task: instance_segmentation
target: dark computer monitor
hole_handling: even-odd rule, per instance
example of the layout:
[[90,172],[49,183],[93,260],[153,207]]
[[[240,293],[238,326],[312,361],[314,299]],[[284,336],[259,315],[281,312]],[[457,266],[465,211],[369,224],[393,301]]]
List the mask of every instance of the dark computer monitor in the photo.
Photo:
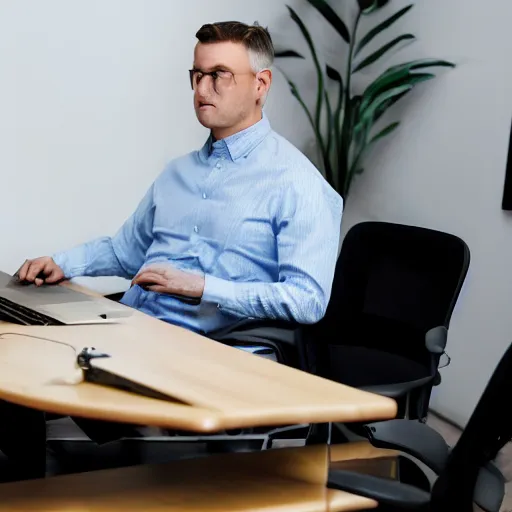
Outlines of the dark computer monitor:
[[505,180],[503,196],[502,203],[502,210],[512,210],[512,129],[511,129],[509,138],[508,155],[507,159]]

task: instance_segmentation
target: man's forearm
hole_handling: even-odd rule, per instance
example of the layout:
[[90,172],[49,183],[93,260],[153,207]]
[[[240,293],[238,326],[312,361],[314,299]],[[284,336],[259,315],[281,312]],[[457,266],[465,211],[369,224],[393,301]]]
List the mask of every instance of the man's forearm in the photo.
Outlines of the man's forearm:
[[243,317],[292,321],[305,324],[315,323],[324,315],[327,304],[324,292],[319,288],[310,283],[304,286],[289,282],[268,283],[256,282],[234,282],[207,275],[205,275],[205,286],[202,300],[215,303],[222,310]]
[[61,252],[52,256],[57,265],[62,268],[66,278],[71,278],[81,276],[116,276],[130,278],[134,276],[129,275],[120,262],[117,256],[112,243],[112,239],[108,237],[103,237],[76,247],[68,251]]

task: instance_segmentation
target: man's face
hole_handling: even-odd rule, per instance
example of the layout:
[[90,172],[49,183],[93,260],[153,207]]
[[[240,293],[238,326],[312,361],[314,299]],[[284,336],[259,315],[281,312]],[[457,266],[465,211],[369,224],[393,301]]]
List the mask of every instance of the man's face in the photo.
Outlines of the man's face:
[[[204,126],[212,130],[224,131],[237,126],[254,113],[257,106],[257,100],[262,97],[261,85],[251,67],[248,50],[241,44],[228,42],[206,44],[198,43],[195,49],[192,79],[194,91],[194,106],[198,120]],[[213,72],[213,76],[205,74]]]

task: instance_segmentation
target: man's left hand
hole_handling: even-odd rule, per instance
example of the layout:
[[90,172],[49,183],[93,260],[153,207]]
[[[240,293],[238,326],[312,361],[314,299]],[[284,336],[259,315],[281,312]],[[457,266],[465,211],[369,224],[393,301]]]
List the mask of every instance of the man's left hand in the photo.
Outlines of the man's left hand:
[[201,298],[203,293],[205,281],[204,276],[179,270],[167,264],[154,264],[144,268],[139,271],[132,281],[132,285],[138,285],[147,290],[164,294],[173,294]]

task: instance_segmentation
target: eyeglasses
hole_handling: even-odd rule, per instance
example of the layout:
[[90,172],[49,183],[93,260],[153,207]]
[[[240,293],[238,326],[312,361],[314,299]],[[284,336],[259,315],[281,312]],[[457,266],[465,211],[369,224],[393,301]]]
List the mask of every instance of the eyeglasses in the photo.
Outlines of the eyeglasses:
[[[216,92],[229,88],[235,80],[235,74],[233,72],[225,70],[216,70],[209,72],[202,71],[198,69],[191,69],[189,71],[191,87],[195,92],[205,76],[211,77],[211,81]],[[236,75],[255,74],[252,72],[238,73]]]

